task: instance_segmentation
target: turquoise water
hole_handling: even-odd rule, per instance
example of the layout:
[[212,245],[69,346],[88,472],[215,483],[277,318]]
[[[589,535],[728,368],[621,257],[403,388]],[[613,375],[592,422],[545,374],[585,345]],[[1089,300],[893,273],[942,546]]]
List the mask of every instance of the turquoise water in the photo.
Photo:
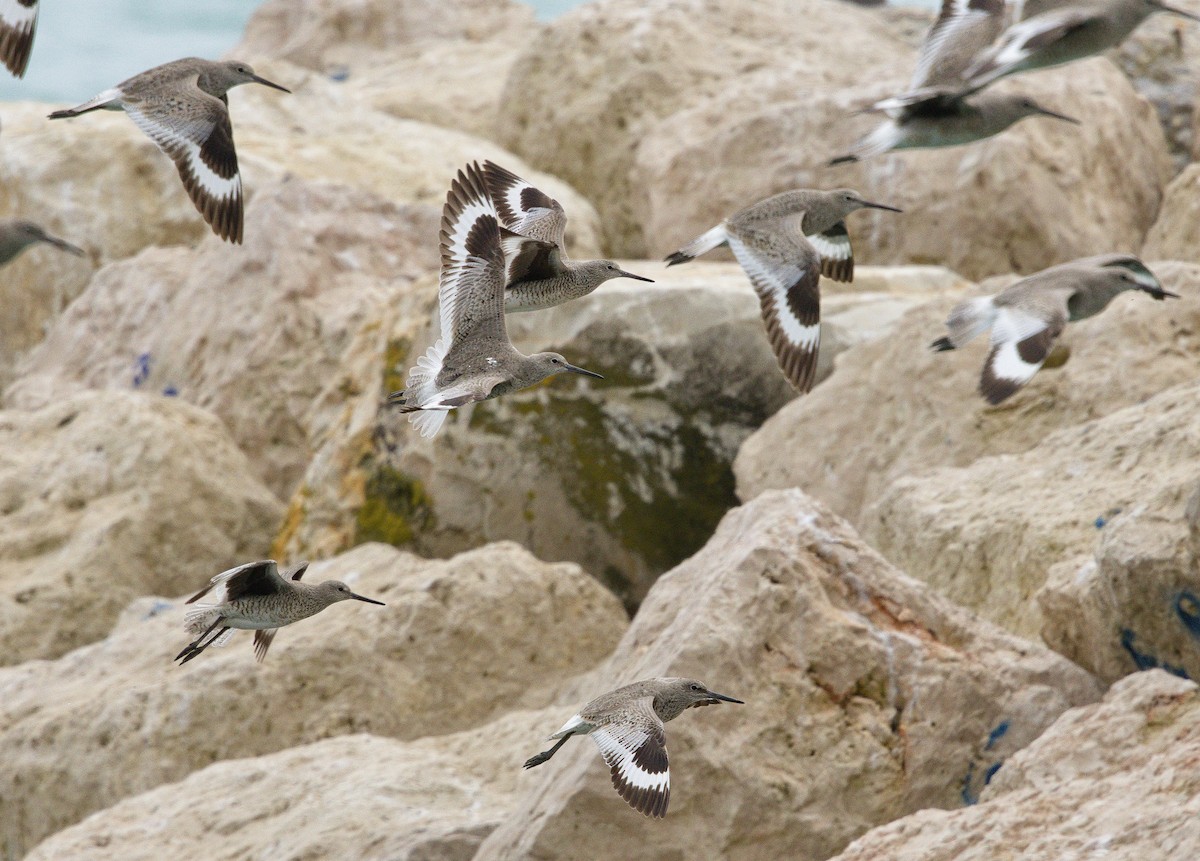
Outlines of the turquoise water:
[[[31,100],[77,103],[141,71],[184,56],[219,57],[237,44],[245,24],[258,4],[252,0],[43,0],[31,61],[23,81],[0,73],[0,101]],[[581,4],[584,0],[532,0],[540,18],[545,20]]]

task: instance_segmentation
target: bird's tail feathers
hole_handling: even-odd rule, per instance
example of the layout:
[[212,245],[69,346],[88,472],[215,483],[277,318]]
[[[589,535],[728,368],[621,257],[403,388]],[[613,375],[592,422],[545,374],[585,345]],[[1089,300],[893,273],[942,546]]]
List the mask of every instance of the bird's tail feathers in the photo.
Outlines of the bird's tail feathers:
[[686,262],[723,245],[727,243],[728,237],[724,223],[713,228],[682,246],[679,250],[665,258],[668,266],[675,265]]
[[200,636],[216,621],[218,614],[215,609],[215,605],[206,603],[196,605],[186,612],[184,620],[185,630],[194,637]]
[[902,137],[901,129],[895,121],[888,119],[881,123],[873,130],[853,145],[849,153],[833,159],[829,162],[830,166],[848,162],[855,162],[873,156],[881,154],[895,148],[900,144]]
[[947,337],[934,342],[933,349],[940,350],[960,348],[971,340],[989,329],[995,320],[996,312],[991,295],[969,299],[955,306],[946,321],[946,325],[949,331]]
[[93,111],[107,108],[120,97],[120,90],[110,89],[99,94],[90,100],[72,108],[58,110],[49,114],[48,118],[52,119],[69,118]]

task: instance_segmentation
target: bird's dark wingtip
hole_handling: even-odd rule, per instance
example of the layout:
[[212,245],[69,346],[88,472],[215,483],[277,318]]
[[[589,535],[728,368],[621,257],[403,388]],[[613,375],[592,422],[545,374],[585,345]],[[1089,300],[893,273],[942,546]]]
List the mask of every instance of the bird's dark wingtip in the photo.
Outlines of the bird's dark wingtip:
[[942,337],[930,343],[930,349],[936,352],[955,350],[955,347],[948,337]]
[[695,258],[680,251],[677,251],[664,258],[664,261],[668,267],[688,262]]
[[834,166],[845,163],[853,163],[859,161],[858,157],[851,154],[847,154],[832,159],[828,162],[828,166]]

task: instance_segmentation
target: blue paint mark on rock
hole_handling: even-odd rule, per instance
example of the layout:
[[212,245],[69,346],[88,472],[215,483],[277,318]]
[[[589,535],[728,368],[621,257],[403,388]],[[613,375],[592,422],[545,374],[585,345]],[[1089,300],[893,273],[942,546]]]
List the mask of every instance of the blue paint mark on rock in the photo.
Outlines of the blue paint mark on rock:
[[162,394],[167,397],[174,397],[178,396],[179,392],[177,388],[173,385],[169,385],[163,389]]
[[970,806],[978,802],[978,794],[972,790],[972,786],[975,770],[975,765],[972,761],[968,766],[967,772],[963,779],[960,796],[964,805]]
[[1191,679],[1185,669],[1160,660],[1153,655],[1139,650],[1134,644],[1136,636],[1130,629],[1123,629],[1121,633],[1121,644],[1130,656],[1138,670],[1145,670],[1159,668],[1184,679]]
[[146,620],[154,617],[165,611],[172,609],[173,605],[171,602],[163,600],[156,600],[147,612],[142,618]]
[[139,355],[135,361],[134,368],[134,373],[132,381],[132,387],[136,389],[145,383],[150,373],[151,361],[151,355],[148,351]]
[[1178,617],[1188,632],[1193,638],[1200,639],[1200,598],[1189,591],[1184,590],[1177,595],[1174,602],[1174,608]]
[[985,773],[984,784],[988,785],[993,777],[1000,769],[1003,764],[1002,762],[997,762],[990,765]]
[[1094,525],[1096,529],[1103,529],[1107,522],[1106,518],[1103,516],[1099,516],[1094,520]]
[[985,746],[985,750],[991,750],[997,742],[1006,735],[1010,727],[1010,723],[1006,720],[1002,720],[990,731],[987,742]]

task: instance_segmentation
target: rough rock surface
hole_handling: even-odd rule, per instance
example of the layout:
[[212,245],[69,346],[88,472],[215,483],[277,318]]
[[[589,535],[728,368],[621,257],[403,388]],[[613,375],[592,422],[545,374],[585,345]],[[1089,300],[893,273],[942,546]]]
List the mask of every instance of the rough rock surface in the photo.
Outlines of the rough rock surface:
[[673,785],[670,813],[659,823],[633,815],[612,790],[607,769],[591,744],[575,742],[560,752],[502,825],[486,839],[476,858],[676,857],[682,845],[703,845],[708,856],[732,859],[825,859],[870,827],[926,806],[952,807],[975,798],[987,776],[1008,753],[1035,737],[1068,707],[1099,699],[1099,689],[1089,675],[1048,649],[1008,635],[899,572],[863,543],[846,523],[798,490],[770,493],[728,514],[705,549],[657,581],[630,629],[605,666],[563,690],[563,720],[582,701],[618,683],[659,675],[689,675],[747,702],[685,714],[667,727]]
[[848,224],[859,258],[874,263],[901,262],[938,263],[973,279],[1014,271],[1028,273],[1062,261],[1111,249],[1137,249],[1156,216],[1172,167],[1167,147],[1152,108],[1107,59],[1095,59],[1066,68],[1012,79],[997,86],[1029,95],[1054,110],[1086,117],[1083,127],[1048,119],[1027,119],[1002,134],[970,146],[936,150],[904,151],[849,165],[826,166],[880,119],[874,115],[854,115],[857,107],[896,90],[881,82],[852,89],[799,92],[778,82],[771,86],[753,75],[730,83],[721,94],[659,122],[638,143],[635,185],[644,189],[643,227],[646,247],[652,255],[667,253],[740,208],[775,193],[797,187],[853,187],[871,199],[904,208],[904,214],[868,211],[850,216]]
[[[956,352],[932,353],[926,346],[944,332],[943,322],[954,301],[938,300],[909,313],[890,337],[848,350],[839,357],[837,374],[811,394],[786,406],[746,440],[734,465],[740,498],[748,499],[769,488],[799,486],[854,522],[899,477],[939,466],[966,466],[982,456],[1018,453],[1030,449],[1054,430],[1100,417],[1138,403],[1167,388],[1196,380],[1200,353],[1200,267],[1172,263],[1155,265],[1155,271],[1182,299],[1156,302],[1143,295],[1120,295],[1102,315],[1068,325],[1061,340],[1073,351],[1064,367],[1042,370],[1022,391],[998,407],[990,407],[975,391],[988,345],[977,341]],[[846,455],[846,439],[859,441],[853,456]],[[981,292],[994,292],[1002,283],[984,285]]]
[[489,724],[486,733],[471,731],[408,742],[362,734],[329,739],[268,755],[215,764],[182,780],[125,800],[47,839],[26,856],[27,861],[159,861],[167,857],[229,861],[260,857],[302,859],[393,859],[397,861],[467,861],[482,840],[507,815],[523,775],[514,753],[527,743],[531,717],[551,714],[521,712]]
[[[395,117],[377,109],[362,92],[286,62],[263,66],[262,73],[294,90],[289,96],[262,86],[239,87],[230,93],[231,111],[237,119],[236,131],[239,160],[248,191],[288,175],[354,186],[398,203],[431,203],[441,209],[451,180],[459,168],[471,160],[491,159],[538,185],[563,205],[569,216],[567,242],[569,250],[578,257],[598,254],[598,218],[590,202],[559,178],[542,173],[494,142],[456,129]],[[247,236],[255,226],[247,220]],[[436,252],[436,233],[430,242]]]
[[[132,604],[108,639],[71,653],[49,665],[28,663],[0,671],[0,744],[7,753],[0,781],[0,844],[26,847],[104,805],[183,776],[214,761],[268,753],[334,735],[363,732],[406,739],[465,730],[515,708],[545,706],[554,684],[591,666],[608,654],[628,625],[618,601],[573,564],[544,564],[513,544],[494,545],[445,561],[429,562],[380,544],[368,544],[310,569],[305,580],[341,579],[362,594],[387,602],[384,608],[348,601],[279,633],[264,664],[254,663],[250,634],[238,633],[224,649],[211,649],[181,669],[170,660],[186,642],[180,603],[148,598]],[[190,568],[175,587],[189,591],[215,571]]]
[[[605,244],[613,253],[632,257],[646,255],[640,212],[645,208],[645,193],[632,173],[636,147],[656,122],[727,88],[731,80],[754,75],[793,92],[846,86],[863,76],[863,56],[872,57],[871,74],[904,76],[913,54],[879,17],[866,10],[824,0],[669,0],[647,4],[641,0],[610,0],[577,7],[554,21],[530,41],[507,81],[498,122],[499,140],[534,165],[563,177],[587,195],[603,214]],[[854,32],[854,40],[827,38],[837,32]]]
[[320,71],[336,64],[354,65],[376,60],[381,55],[419,43],[493,39],[498,33],[515,34],[533,25],[533,12],[528,5],[510,0],[359,0],[350,4],[340,0],[268,0],[259,6],[248,23],[242,40],[230,56],[279,58]]
[[[290,554],[328,554],[359,540],[384,540],[438,556],[502,538],[519,540],[543,558],[576,560],[634,606],[656,576],[698,548],[733,500],[730,464],[742,439],[794,394],[778,370],[764,335],[757,300],[737,265],[700,263],[668,269],[640,260],[625,267],[657,279],[654,285],[613,280],[588,297],[548,311],[510,316],[507,323],[519,349],[556,349],[578,364],[604,373],[606,381],[567,379],[456,412],[433,442],[418,439],[402,415],[366,408],[353,414],[314,460],[295,499],[280,544]],[[853,289],[839,288],[826,297],[823,366],[848,345],[887,332],[904,309],[962,283],[951,272],[935,269],[877,272],[863,268]],[[431,336],[394,331],[385,391],[402,388],[405,373]]]
[[41,339],[45,329],[72,299],[82,291],[95,269],[106,262],[126,257],[150,245],[191,244],[201,239],[207,230],[178,181],[174,167],[128,119],[118,116],[92,114],[77,121],[47,122],[48,105],[29,103],[4,104],[4,128],[0,154],[0,218],[27,218],[87,251],[83,258],[42,247],[28,252],[3,269],[0,284],[0,388],[8,382],[16,360]]
[[[937,469],[897,480],[864,515],[863,535],[892,562],[954,600],[1018,634],[1034,638],[1040,633],[1056,649],[1109,681],[1141,668],[1136,653],[1141,652],[1200,677],[1200,655],[1196,648],[1200,609],[1200,567],[1192,553],[1184,512],[1200,480],[1200,385],[1191,382],[1099,419],[1056,431],[1025,453],[980,458],[968,467]],[[1042,592],[1053,566],[1063,565],[1051,596]],[[1091,558],[1104,546],[1102,571]]]
[[1047,732],[1009,760],[986,789],[979,805],[956,811],[923,811],[872,831],[852,844],[834,861],[992,861],[999,858],[1028,859],[1090,859],[1188,861],[1200,855],[1200,700],[1196,684],[1158,672],[1145,672],[1124,679],[1111,688],[1103,702],[1066,712]]
[[220,415],[237,443],[252,459],[254,473],[285,500],[292,494],[323,427],[340,420],[359,394],[368,390],[373,400],[386,340],[386,317],[423,308],[424,298],[405,298],[413,280],[438,266],[435,238],[440,212],[430,205],[399,206],[350,188],[294,179],[260,188],[248,210],[248,218],[273,229],[248,231],[244,247],[234,252],[217,241],[195,248],[154,249],[104,268],[19,368],[20,377],[4,396],[7,405],[32,409],[82,387],[111,390],[171,391]]
[[243,41],[230,55],[249,58],[264,56],[291,62],[331,76],[341,89],[353,91],[379,110],[391,115],[478,134],[485,138],[493,137],[502,90],[511,68],[536,28],[532,9],[524,3],[475,0],[333,3],[323,0],[273,0],[260,6],[250,21]]
[[54,657],[104,636],[121,610],[134,596],[156,592],[182,592],[201,578],[246,558],[263,555],[283,510],[280,502],[251,475],[250,465],[218,421],[205,411],[169,399],[134,393],[77,393],[39,411],[0,411],[0,607],[0,665]]
[[1194,226],[1200,218],[1200,164],[1192,164],[1175,177],[1167,188],[1157,219],[1148,234],[1141,252],[1145,260],[1175,260],[1200,263],[1200,247],[1195,240]]
[[[1200,118],[1195,109],[1196,98],[1200,91],[1200,29],[1181,17],[1168,14],[1156,14],[1140,26],[1110,55],[1130,79],[1137,91],[1153,104],[1168,141],[1176,170],[1181,170],[1192,160],[1195,149],[1195,125]],[[1177,7],[1195,11],[1195,4],[1184,0]]]

